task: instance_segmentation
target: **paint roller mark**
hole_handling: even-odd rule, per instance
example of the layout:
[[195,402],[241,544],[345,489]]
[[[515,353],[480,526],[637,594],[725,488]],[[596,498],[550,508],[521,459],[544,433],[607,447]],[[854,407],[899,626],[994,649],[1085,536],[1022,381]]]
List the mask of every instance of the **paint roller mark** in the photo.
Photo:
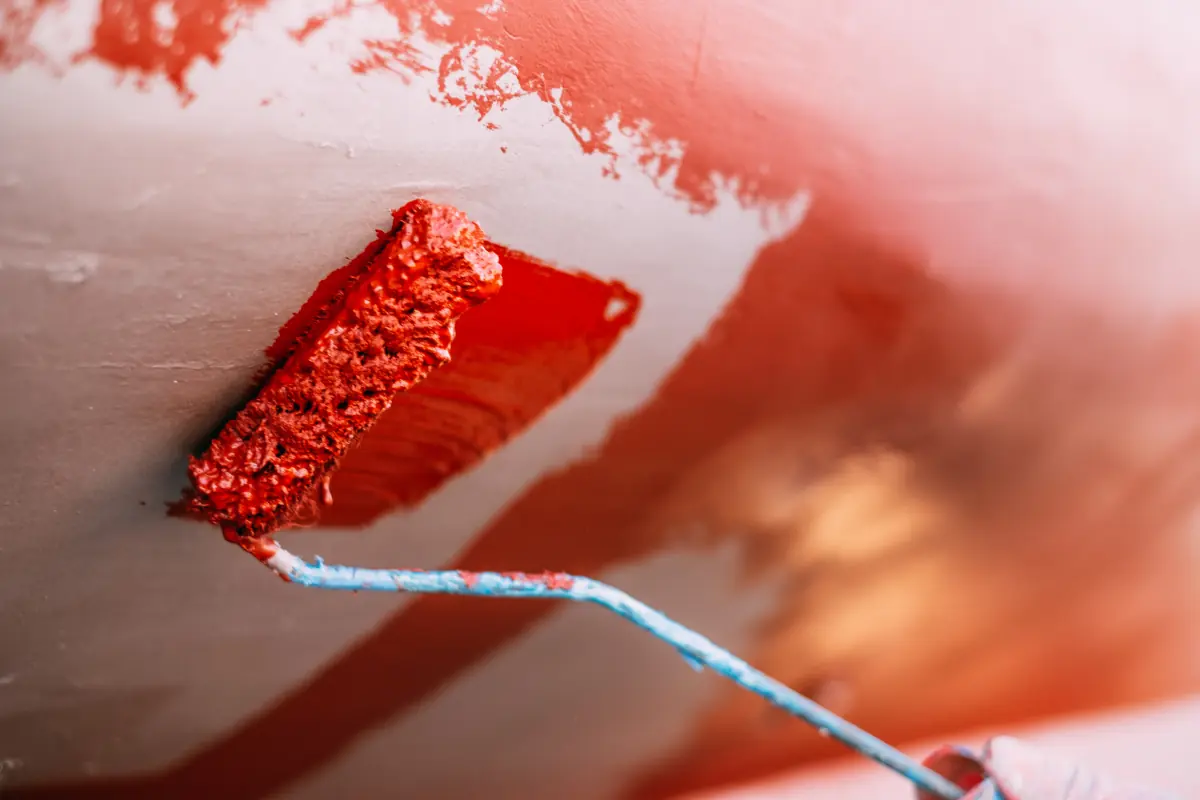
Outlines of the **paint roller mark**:
[[[345,455],[325,488],[325,501],[312,512],[320,515],[306,527],[362,527],[395,510],[414,507],[451,478],[468,469],[522,431],[584,380],[637,317],[641,297],[617,281],[604,281],[582,273],[562,271],[517,251],[489,243],[503,270],[503,288],[497,295],[458,319],[450,361],[407,392],[400,392],[363,439]],[[267,363],[258,377],[259,385],[288,360],[297,345],[325,316],[351,281],[371,263],[388,241],[386,232],[377,230],[377,238],[344,266],[327,275],[304,304],[281,328],[277,338],[266,350]],[[170,512],[179,516],[194,516],[178,504]]]
[[[459,319],[450,362],[407,393],[400,394],[358,448],[348,453],[332,480],[333,504],[322,512],[321,526],[359,527],[395,509],[413,507],[448,480],[472,466],[528,426],[592,372],[638,315],[639,297],[623,285],[552,268],[518,252],[493,245],[503,267],[504,287],[496,297]],[[296,326],[291,323],[284,329],[292,335]]]

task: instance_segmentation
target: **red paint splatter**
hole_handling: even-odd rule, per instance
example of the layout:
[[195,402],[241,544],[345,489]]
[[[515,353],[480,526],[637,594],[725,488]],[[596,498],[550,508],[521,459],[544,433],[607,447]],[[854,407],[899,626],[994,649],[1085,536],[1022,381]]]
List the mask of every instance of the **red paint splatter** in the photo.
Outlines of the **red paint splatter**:
[[384,40],[370,39],[363,42],[368,54],[351,62],[351,70],[357,74],[365,74],[372,71],[390,71],[400,76],[407,82],[412,75],[428,73],[432,70],[418,49],[406,41],[400,40]]
[[540,573],[516,572],[511,571],[499,573],[504,577],[517,582],[526,583],[539,583],[549,589],[556,590],[570,590],[574,585],[574,579],[570,574],[547,571]]
[[[415,506],[447,480],[474,465],[532,423],[589,374],[636,318],[640,298],[621,284],[557,270],[520,253],[493,245],[504,273],[504,288],[497,296],[459,320],[450,363],[405,394],[399,395],[362,443],[346,455],[331,482],[335,503],[322,511],[320,526],[362,526],[396,509]],[[286,325],[280,340],[292,336],[298,323]]]
[[[777,118],[756,107],[755,93],[729,92],[729,85],[757,86],[778,76],[776,67],[749,58],[721,62],[722,81],[706,81],[705,53],[743,52],[750,46],[761,52],[789,53],[786,26],[759,30],[749,37],[743,7],[734,0],[682,5],[665,12],[661,5],[630,0],[586,0],[569,4],[544,0],[511,0],[496,11],[474,0],[380,0],[396,21],[396,36],[364,42],[368,55],[353,62],[354,71],[426,72],[433,67],[420,58],[412,44],[419,36],[448,49],[437,64],[437,101],[475,113],[481,120],[518,96],[535,95],[548,104],[585,152],[610,157],[606,174],[617,175],[613,126],[638,143],[637,164],[663,187],[703,209],[714,206],[717,185],[731,185],[746,203],[788,201],[810,186],[821,164],[796,145],[800,132],[796,118]],[[663,52],[680,53],[679,58],[663,59]]]
[[329,18],[325,16],[314,16],[309,18],[301,28],[291,31],[290,34],[295,40],[302,43],[313,34],[324,27],[327,23]]
[[100,0],[99,13],[91,47],[76,59],[97,59],[136,77],[140,86],[145,86],[149,78],[161,75],[169,81],[186,101],[193,97],[186,80],[189,71],[201,60],[216,66],[224,49],[244,19],[268,5],[269,0],[143,0]]
[[44,63],[44,55],[31,41],[33,31],[43,14],[51,8],[63,5],[66,0],[0,0],[0,68],[11,69],[27,61]]
[[[746,203],[789,200],[823,175],[821,160],[796,144],[804,132],[801,120],[764,113],[754,95],[726,91],[729,85],[755,86],[779,74],[751,59],[722,61],[723,81],[707,81],[705,53],[740,52],[752,45],[758,52],[789,53],[786,25],[748,33],[744,25],[720,23],[746,16],[737,0],[673,6],[667,19],[660,4],[623,0],[588,0],[567,4],[545,0],[510,0],[496,11],[475,0],[381,0],[376,4],[395,19],[395,35],[363,40],[364,53],[349,63],[354,72],[391,71],[406,79],[415,74],[437,72],[436,101],[473,112],[482,119],[516,97],[534,94],[548,104],[585,152],[609,156],[606,174],[616,175],[613,125],[639,143],[638,165],[664,188],[704,209],[715,203],[716,185],[733,185]],[[191,96],[186,77],[196,62],[216,63],[240,25],[275,0],[102,0],[91,46],[82,54],[137,78],[139,87],[155,76],[165,77],[187,101]],[[11,66],[29,58],[28,31],[48,6],[61,0],[2,0],[9,24],[0,39],[1,64]],[[352,0],[341,0],[289,33],[299,44],[356,7]],[[429,63],[415,44],[420,36],[447,50],[436,64]],[[173,21],[163,25],[156,17],[168,10]],[[676,59],[661,58],[665,52],[682,54]]]

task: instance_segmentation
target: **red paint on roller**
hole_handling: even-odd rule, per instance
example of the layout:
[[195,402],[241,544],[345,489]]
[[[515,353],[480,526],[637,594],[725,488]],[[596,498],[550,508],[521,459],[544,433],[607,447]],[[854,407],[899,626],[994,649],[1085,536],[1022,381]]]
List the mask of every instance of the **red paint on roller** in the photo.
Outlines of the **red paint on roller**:
[[271,352],[280,360],[260,392],[216,437],[205,454],[191,460],[189,471],[193,488],[184,501],[186,511],[221,527],[230,539],[265,536],[315,514],[328,477],[348,450],[391,404],[395,393],[409,389],[447,360],[457,317],[500,291],[501,273],[498,258],[484,247],[484,233],[460,211],[417,199],[393,213],[394,228],[360,256],[321,284],[313,298],[287,326]]
[[[361,527],[392,511],[416,505],[452,477],[468,469],[530,425],[589,374],[636,318],[641,298],[622,284],[558,270],[516,251],[489,244],[501,263],[505,290],[458,321],[451,362],[402,395],[397,395],[368,437],[346,455],[332,481],[333,504],[321,510],[320,526]],[[289,322],[279,340],[294,335],[294,324]]]

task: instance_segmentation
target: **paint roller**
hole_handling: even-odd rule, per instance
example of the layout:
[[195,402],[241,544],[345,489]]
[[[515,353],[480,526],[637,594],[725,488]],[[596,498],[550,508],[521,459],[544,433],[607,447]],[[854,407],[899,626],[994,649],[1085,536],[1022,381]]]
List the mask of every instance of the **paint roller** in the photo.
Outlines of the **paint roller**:
[[[319,513],[320,505],[332,502],[328,483],[340,460],[388,408],[396,394],[410,389],[449,359],[456,319],[501,289],[501,268],[480,227],[455,208],[415,199],[393,213],[393,225],[349,270],[345,281],[318,307],[263,382],[260,391],[189,464],[190,488],[179,505],[183,514],[203,518],[289,583],[330,590],[407,592],[514,598],[552,598],[600,605],[671,645],[693,668],[712,670],[817,728],[821,732],[908,779],[926,796],[954,800],[983,775],[977,769],[971,782],[952,781],[765,674],[704,637],[614,587],[586,577],[555,573],[541,574],[358,568],[306,561],[279,546],[272,535]],[[977,764],[973,756],[960,753],[958,759]]]

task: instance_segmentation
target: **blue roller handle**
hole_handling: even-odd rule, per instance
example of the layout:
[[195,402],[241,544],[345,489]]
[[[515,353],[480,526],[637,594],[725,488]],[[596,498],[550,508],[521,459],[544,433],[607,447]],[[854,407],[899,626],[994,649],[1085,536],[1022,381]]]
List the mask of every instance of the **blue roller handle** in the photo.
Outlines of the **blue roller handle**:
[[515,598],[551,598],[598,604],[628,620],[675,648],[691,666],[708,668],[816,727],[822,735],[831,737],[906,778],[923,791],[943,800],[959,800],[965,793],[955,784],[875,737],[758,670],[706,638],[610,585],[592,579],[559,573],[512,573],[371,569],[324,564],[320,558],[311,564],[279,547],[269,557],[259,556],[262,561],[285,579],[296,584],[324,589],[358,591],[382,591]]

